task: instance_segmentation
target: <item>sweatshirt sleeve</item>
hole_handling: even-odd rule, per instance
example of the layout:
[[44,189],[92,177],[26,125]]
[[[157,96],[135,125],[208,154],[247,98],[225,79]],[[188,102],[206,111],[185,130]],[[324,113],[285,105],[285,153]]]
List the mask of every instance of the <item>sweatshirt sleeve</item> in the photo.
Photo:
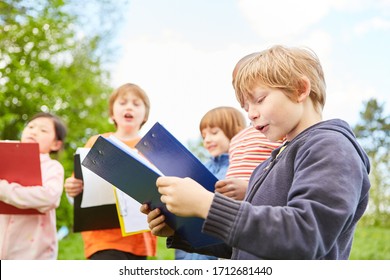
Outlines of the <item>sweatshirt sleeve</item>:
[[26,187],[16,183],[8,182],[5,180],[0,180],[0,200],[21,209],[33,208],[43,213],[58,207],[60,203],[60,200],[63,190],[64,170],[62,166],[58,161],[52,160],[40,166],[42,167],[42,178],[43,186],[30,186]]
[[223,240],[228,240],[230,230],[226,230],[233,227],[235,219],[239,212],[240,206],[243,202],[237,201],[227,197],[217,192],[216,192],[209,212],[206,220],[203,227],[203,231],[208,233]]

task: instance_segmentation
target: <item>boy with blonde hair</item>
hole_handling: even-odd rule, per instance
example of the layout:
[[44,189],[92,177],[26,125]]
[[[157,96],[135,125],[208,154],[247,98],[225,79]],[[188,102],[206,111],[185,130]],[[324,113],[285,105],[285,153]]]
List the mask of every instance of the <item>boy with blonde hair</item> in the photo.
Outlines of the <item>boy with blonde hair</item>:
[[[184,216],[195,216],[205,219],[203,232],[221,239],[225,244],[205,249],[203,253],[218,255],[222,257],[236,259],[348,259],[356,225],[366,209],[370,184],[368,176],[370,165],[367,155],[358,143],[352,131],[346,122],[338,119],[322,121],[322,110],[325,103],[325,83],[323,71],[317,56],[309,49],[274,46],[248,59],[238,71],[234,84],[238,101],[246,111],[255,128],[272,141],[287,137],[284,145],[274,150],[270,158],[258,166],[252,174],[244,201],[237,201],[220,194],[210,192],[189,178],[161,177],[157,180],[157,187],[168,210],[177,215]],[[148,214],[149,224],[153,234],[168,236],[168,246],[190,250],[194,250],[164,223],[164,218],[159,209],[150,210],[144,204],[140,211]]]

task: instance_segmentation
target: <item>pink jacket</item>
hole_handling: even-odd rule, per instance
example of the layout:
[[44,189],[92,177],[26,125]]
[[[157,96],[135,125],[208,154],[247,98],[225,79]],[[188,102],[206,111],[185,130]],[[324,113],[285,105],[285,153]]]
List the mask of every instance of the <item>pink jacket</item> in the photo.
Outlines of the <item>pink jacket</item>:
[[44,259],[57,259],[58,251],[58,244],[56,236],[56,209],[59,205],[63,189],[64,173],[63,167],[58,161],[51,159],[48,154],[41,154],[40,156],[43,186],[31,187],[25,188],[16,183],[8,182],[0,178],[0,200],[19,208],[34,208],[45,214],[42,215],[10,215],[0,214],[0,259],[16,259],[21,260]]

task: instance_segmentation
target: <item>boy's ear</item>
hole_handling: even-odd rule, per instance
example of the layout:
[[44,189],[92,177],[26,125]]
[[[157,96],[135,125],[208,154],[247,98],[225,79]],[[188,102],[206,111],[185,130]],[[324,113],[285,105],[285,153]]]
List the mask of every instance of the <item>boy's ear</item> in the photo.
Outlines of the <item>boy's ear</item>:
[[299,83],[299,88],[298,92],[297,101],[300,102],[304,101],[310,94],[311,90],[311,84],[309,79],[305,76],[304,75],[301,79],[301,80]]
[[60,150],[60,149],[62,146],[63,142],[60,140],[55,140],[52,145],[51,147],[51,151],[55,152]]

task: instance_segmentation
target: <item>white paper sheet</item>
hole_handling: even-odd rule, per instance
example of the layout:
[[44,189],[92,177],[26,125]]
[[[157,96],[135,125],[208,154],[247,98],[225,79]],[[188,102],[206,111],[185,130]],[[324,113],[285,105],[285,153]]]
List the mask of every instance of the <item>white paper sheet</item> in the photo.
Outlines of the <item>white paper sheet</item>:
[[[83,177],[84,184],[83,195],[81,205],[82,208],[97,206],[101,205],[114,204],[116,203],[112,184],[109,183],[85,167],[81,165]],[[91,148],[78,148],[76,152],[78,154],[80,154],[80,161],[82,162],[86,156],[90,149]]]
[[115,188],[116,193],[118,201],[118,204],[120,211],[121,218],[123,219],[123,223],[122,234],[124,235],[128,235],[132,233],[137,233],[146,231],[150,231],[147,221],[147,216],[140,212],[140,208],[141,204],[135,200],[119,189]]

